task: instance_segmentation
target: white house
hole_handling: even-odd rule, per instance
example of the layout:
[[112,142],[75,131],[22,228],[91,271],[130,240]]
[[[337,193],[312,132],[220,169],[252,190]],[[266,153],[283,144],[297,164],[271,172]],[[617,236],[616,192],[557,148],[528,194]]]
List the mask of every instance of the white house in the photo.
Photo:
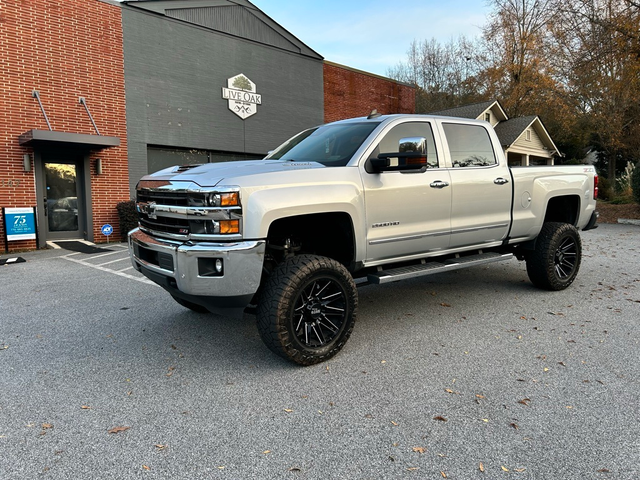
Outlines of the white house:
[[477,119],[486,120],[493,126],[500,141],[507,159],[510,166],[553,165],[555,156],[562,156],[538,116],[532,116],[509,118],[498,100],[482,102],[430,113],[438,115]]

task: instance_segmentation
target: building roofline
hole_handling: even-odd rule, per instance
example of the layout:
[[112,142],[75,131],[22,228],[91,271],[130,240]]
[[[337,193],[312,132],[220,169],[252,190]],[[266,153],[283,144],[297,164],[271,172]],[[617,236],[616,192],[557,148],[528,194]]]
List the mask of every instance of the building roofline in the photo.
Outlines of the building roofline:
[[[308,52],[304,53],[300,47],[300,52],[296,52],[274,45],[217,29],[178,18],[170,16],[156,8],[148,8],[140,4],[167,3],[175,2],[177,0],[123,0],[120,4],[124,6],[131,7],[141,12],[159,16],[191,26],[231,37],[240,39],[257,44],[262,45],[317,60],[323,61],[324,57],[310,47],[299,39],[288,30],[248,0],[242,0],[249,5],[244,5],[240,3],[228,0],[229,4],[246,8],[252,12],[256,19],[268,25],[268,24],[254,12],[258,12],[272,22],[286,34],[286,36],[279,32],[286,40],[295,45],[287,36],[301,44]],[[187,1],[206,4],[212,0],[187,0]]]
[[415,84],[404,82],[394,79],[362,70],[351,67],[341,64],[334,62],[329,61],[325,59],[323,62],[328,65],[340,68],[354,72],[387,81],[413,88],[417,88]]

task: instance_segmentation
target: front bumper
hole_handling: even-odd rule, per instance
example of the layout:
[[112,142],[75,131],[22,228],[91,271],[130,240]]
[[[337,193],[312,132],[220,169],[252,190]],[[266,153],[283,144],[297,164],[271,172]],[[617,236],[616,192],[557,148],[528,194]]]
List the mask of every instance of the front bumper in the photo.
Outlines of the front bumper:
[[[264,240],[223,243],[203,242],[194,243],[190,242],[184,243],[152,237],[138,228],[129,233],[129,252],[134,268],[167,290],[173,295],[203,306],[214,312],[227,314],[234,313],[229,309],[242,309],[247,306],[260,285],[266,244]],[[224,267],[222,275],[213,276],[209,273],[202,274],[200,263],[208,259],[222,259]]]

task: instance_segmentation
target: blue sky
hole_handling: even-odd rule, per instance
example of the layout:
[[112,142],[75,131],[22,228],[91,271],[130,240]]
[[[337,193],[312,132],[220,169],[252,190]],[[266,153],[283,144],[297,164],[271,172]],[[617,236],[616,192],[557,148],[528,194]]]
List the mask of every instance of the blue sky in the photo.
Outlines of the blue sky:
[[404,60],[411,41],[435,38],[443,43],[462,35],[469,37],[479,36],[490,9],[485,0],[341,0],[306,1],[302,0],[249,0],[255,5],[327,60],[384,76],[389,68]]

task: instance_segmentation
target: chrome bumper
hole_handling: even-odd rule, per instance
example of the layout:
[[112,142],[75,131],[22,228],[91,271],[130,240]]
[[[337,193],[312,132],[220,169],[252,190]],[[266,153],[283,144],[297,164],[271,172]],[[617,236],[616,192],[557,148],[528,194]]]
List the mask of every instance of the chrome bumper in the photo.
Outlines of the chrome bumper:
[[[265,240],[222,243],[210,243],[206,242],[186,243],[154,238],[139,229],[135,229],[129,233],[128,241],[131,260],[135,268],[171,292],[175,289],[178,296],[215,297],[223,297],[228,300],[236,298],[238,303],[247,302],[259,288],[266,245]],[[221,259],[224,265],[223,274],[218,276],[200,275],[199,259]]]

